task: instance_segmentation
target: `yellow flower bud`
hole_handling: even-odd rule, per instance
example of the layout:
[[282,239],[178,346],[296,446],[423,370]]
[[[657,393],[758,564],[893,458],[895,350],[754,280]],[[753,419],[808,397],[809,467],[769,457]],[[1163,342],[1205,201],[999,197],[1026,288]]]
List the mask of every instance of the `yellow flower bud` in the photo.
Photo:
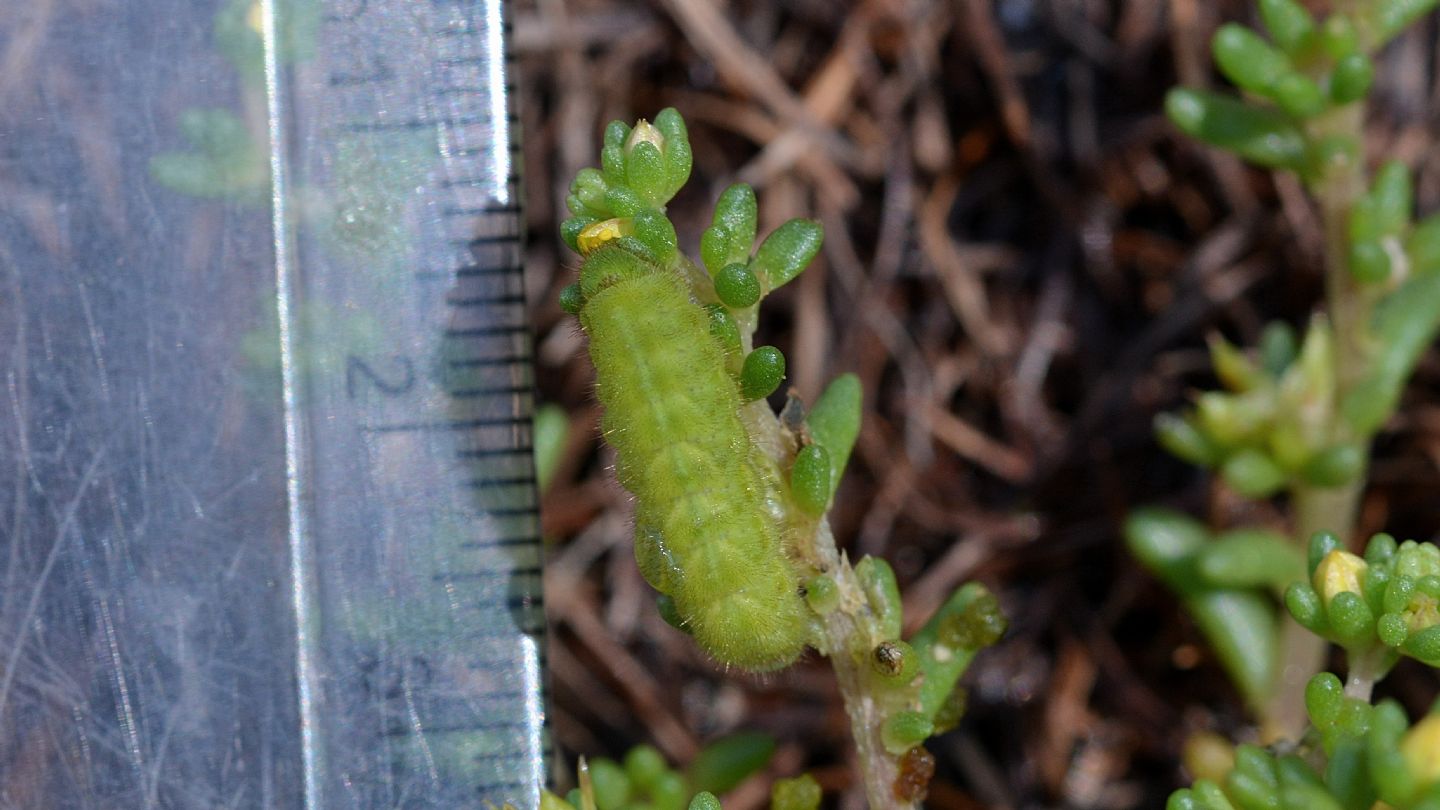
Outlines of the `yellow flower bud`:
[[663,153],[665,141],[664,135],[654,126],[644,119],[639,119],[632,130],[624,145],[624,149],[627,155],[641,142],[647,142],[653,145]]
[[1313,585],[1327,606],[1339,594],[1348,590],[1362,596],[1362,586],[1363,576],[1368,566],[1364,559],[1352,553],[1339,549],[1333,549],[1322,559],[1313,576]]
[[605,243],[621,236],[630,235],[633,231],[632,221],[628,218],[614,218],[593,223],[582,230],[576,238],[577,247],[582,256],[588,255]]
[[1419,785],[1427,786],[1440,780],[1440,715],[1431,714],[1415,725],[1400,742],[1399,749],[1408,769]]

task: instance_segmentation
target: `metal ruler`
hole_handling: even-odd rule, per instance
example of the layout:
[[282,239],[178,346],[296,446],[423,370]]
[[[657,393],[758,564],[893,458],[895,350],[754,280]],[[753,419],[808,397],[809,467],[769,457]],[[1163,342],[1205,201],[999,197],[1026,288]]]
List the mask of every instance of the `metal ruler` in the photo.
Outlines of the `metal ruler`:
[[51,15],[40,8],[0,10],[0,29],[18,33],[2,53],[26,80],[0,86],[0,808],[394,808],[535,807],[544,772],[543,650],[538,525],[531,453],[532,378],[521,269],[520,155],[507,17],[501,0],[140,0]]

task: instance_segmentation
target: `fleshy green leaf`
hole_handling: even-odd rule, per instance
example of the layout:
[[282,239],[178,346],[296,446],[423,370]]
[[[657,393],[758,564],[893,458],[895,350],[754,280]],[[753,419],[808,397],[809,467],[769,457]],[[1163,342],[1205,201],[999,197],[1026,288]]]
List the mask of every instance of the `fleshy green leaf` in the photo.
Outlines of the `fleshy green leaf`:
[[595,802],[598,810],[620,810],[628,801],[631,795],[631,784],[625,772],[617,763],[605,758],[598,758],[589,762],[590,779],[594,792]]
[[1276,615],[1270,601],[1257,592],[1221,590],[1197,594],[1184,600],[1187,611],[1194,619],[1215,651],[1218,658],[1235,684],[1253,707],[1262,705],[1273,685],[1278,640]]
[[690,802],[688,806],[688,810],[721,810],[722,806],[717,797],[710,792],[702,791],[695,796]]
[[790,482],[792,495],[799,506],[807,513],[813,516],[823,515],[829,504],[831,476],[831,464],[828,452],[820,444],[811,444],[804,447],[798,452],[791,471]]
[[1406,164],[1399,160],[1389,160],[1378,170],[1369,197],[1373,202],[1378,228],[1381,235],[1389,236],[1398,234],[1412,220],[1414,191],[1411,172]]
[[1335,723],[1339,716],[1344,699],[1343,685],[1338,677],[1331,673],[1321,673],[1312,677],[1307,684],[1305,692],[1305,705],[1312,723],[1319,729],[1326,729]]
[[753,306],[759,302],[762,292],[760,283],[754,272],[744,264],[735,263],[724,266],[714,277],[715,293],[725,305],[733,309],[743,309]]
[[1232,97],[1186,88],[1175,88],[1166,97],[1166,110],[1169,117],[1182,130],[1193,137],[1237,154],[1256,164],[1268,167],[1301,170],[1305,165],[1307,142],[1299,128],[1281,113],[1250,105]]
[[636,213],[633,219],[633,236],[647,247],[663,266],[670,266],[678,256],[678,242],[675,230],[669,219],[664,214],[653,208],[645,208]]
[[819,574],[807,581],[805,585],[805,598],[810,607],[818,614],[823,616],[834,610],[839,605],[839,592],[837,584],[833,578],[825,574]]
[[623,121],[617,119],[609,122],[604,130],[603,139],[603,146],[608,147],[622,148],[631,133],[631,127]]
[[1320,531],[1312,535],[1307,544],[1307,570],[1313,575],[1324,560],[1333,551],[1343,549],[1343,545],[1334,533],[1326,531]]
[[1315,116],[1324,111],[1327,105],[1327,97],[1316,82],[1307,76],[1297,72],[1290,72],[1279,79],[1272,87],[1268,95],[1283,110],[1292,117],[1307,118]]
[[884,559],[866,555],[856,564],[854,569],[871,608],[876,616],[881,635],[889,639],[899,639],[902,623],[902,606],[899,589],[893,570]]
[[1220,71],[1237,86],[1255,93],[1268,96],[1279,80],[1293,70],[1292,64],[1285,54],[1273,47],[1252,30],[1240,24],[1228,23],[1218,29],[1212,41],[1212,51]]
[[1277,44],[1288,53],[1293,55],[1302,50],[1309,44],[1316,31],[1315,20],[1304,6],[1295,0],[1259,0],[1259,10],[1266,29]]
[[691,799],[690,789],[684,777],[675,771],[668,771],[659,777],[650,792],[651,806],[654,810],[684,810]]
[[1240,393],[1254,389],[1266,382],[1264,372],[1239,349],[1221,336],[1214,334],[1208,341],[1212,366],[1221,382],[1229,390]]
[[612,185],[605,191],[604,201],[610,212],[616,217],[632,217],[648,207],[643,199],[635,191],[624,185]]
[[562,407],[551,404],[547,404],[537,409],[534,415],[533,439],[536,481],[538,489],[543,493],[548,487],[553,477],[564,449],[569,430],[569,419]]
[[1328,637],[1330,629],[1323,604],[1317,592],[1307,583],[1297,582],[1290,585],[1285,594],[1285,606],[1294,619],[1303,627],[1318,635]]
[[1320,44],[1325,53],[1337,60],[1345,58],[1357,52],[1359,47],[1359,36],[1354,21],[1344,13],[1333,13],[1325,19],[1320,30]]
[[1412,271],[1416,273],[1434,273],[1440,270],[1440,214],[1435,214],[1421,221],[1413,230],[1405,246],[1412,265]]
[[1298,353],[1298,343],[1293,327],[1283,321],[1274,321],[1267,324],[1260,337],[1259,348],[1262,365],[1272,377],[1279,378],[1292,363]]
[[1222,458],[1221,450],[1188,419],[1169,413],[1159,413],[1154,420],[1154,433],[1160,446],[1178,458],[1200,467],[1214,467]]
[[753,189],[747,184],[733,184],[723,191],[716,204],[711,225],[723,226],[728,236],[723,259],[717,262],[717,266],[748,260],[756,238],[758,215],[757,201]]
[[1395,410],[1404,386],[1419,359],[1440,329],[1440,274],[1427,273],[1414,275],[1397,289],[1376,309],[1374,331],[1378,348],[1368,378],[1348,394],[1342,405],[1342,412],[1353,428],[1362,436],[1371,435]]
[[659,149],[653,144],[643,140],[630,148],[626,157],[626,183],[651,205],[657,207],[663,205],[668,199],[667,195],[669,184],[664,159]]
[[768,291],[774,291],[793,279],[806,267],[818,252],[823,241],[823,229],[819,222],[814,220],[794,219],[783,224],[768,236],[759,247],[752,264],[757,274],[767,282]]
[[1389,279],[1392,271],[1390,256],[1378,241],[1362,241],[1351,244],[1347,263],[1347,267],[1354,279],[1358,282],[1366,284],[1379,284]]
[[1345,646],[1354,646],[1375,641],[1375,616],[1359,594],[1349,591],[1343,591],[1334,595],[1327,608],[1327,615],[1335,637]]
[[1236,684],[1253,707],[1261,705],[1271,688],[1276,638],[1276,616],[1266,599],[1255,591],[1214,589],[1196,572],[1196,556],[1209,539],[1209,533],[1200,522],[1172,510],[1150,508],[1134,511],[1125,523],[1124,534],[1132,553],[1179,595]]
[[642,791],[649,792],[651,787],[669,768],[662,754],[652,746],[640,745],[632,748],[624,757],[624,769],[632,784]]
[[682,117],[675,108],[665,108],[657,114],[654,124],[665,137],[664,158],[666,178],[668,183],[665,195],[667,201],[688,181],[691,172],[693,159],[686,126]]
[[1226,483],[1243,496],[1254,499],[1261,499],[1273,495],[1285,485],[1288,477],[1283,469],[1267,455],[1255,449],[1244,449],[1228,458],[1221,467],[1221,473]]
[[1437,0],[1383,0],[1366,4],[1368,20],[1376,40],[1375,45],[1380,46],[1392,39],[1437,6]]
[[900,711],[885,720],[881,730],[882,745],[893,755],[898,755],[923,742],[934,732],[934,727],[929,717],[919,711]]
[[775,741],[767,735],[755,732],[742,732],[715,741],[704,748],[696,757],[687,771],[690,783],[695,791],[722,794],[732,789],[747,777],[765,767],[775,751]]
[[1182,594],[1201,591],[1206,587],[1197,577],[1193,564],[1194,555],[1210,540],[1209,532],[1199,521],[1173,510],[1158,508],[1147,508],[1133,511],[1125,522],[1123,534],[1132,554],[1176,592]]
[[843,374],[833,380],[808,412],[806,420],[813,441],[827,450],[831,464],[831,483],[827,499],[835,495],[860,429],[863,392],[859,378],[853,374]]
[[1356,53],[1339,60],[1331,76],[1330,91],[1332,100],[1340,104],[1352,103],[1365,97],[1369,92],[1373,84],[1375,76],[1374,64],[1367,55]]
[[785,359],[783,354],[774,346],[761,346],[749,353],[744,359],[740,374],[740,380],[742,396],[747,402],[767,397],[778,388],[785,375]]
[[1342,444],[1323,449],[1307,461],[1301,473],[1306,482],[1319,487],[1338,487],[1349,483],[1362,473],[1366,462],[1364,450],[1353,444]]
[[956,689],[955,685],[979,649],[994,643],[1002,636],[1006,628],[1006,621],[994,596],[981,584],[971,582],[957,590],[909,641],[917,654],[923,677],[920,685],[919,710],[938,724],[939,716]]
[[700,250],[702,262],[709,273],[713,276],[726,266],[731,252],[732,237],[727,228],[722,225],[713,225],[703,231],[700,240]]
[[1305,558],[1287,538],[1274,532],[1256,528],[1243,528],[1226,532],[1201,548],[1197,557],[1198,573],[1216,587],[1242,588],[1263,587],[1281,588],[1305,575]]
[[739,356],[742,349],[742,343],[738,325],[727,309],[721,305],[708,305],[706,309],[710,325],[710,334],[718,340],[727,354],[735,360],[735,367],[732,371],[738,374],[739,368]]

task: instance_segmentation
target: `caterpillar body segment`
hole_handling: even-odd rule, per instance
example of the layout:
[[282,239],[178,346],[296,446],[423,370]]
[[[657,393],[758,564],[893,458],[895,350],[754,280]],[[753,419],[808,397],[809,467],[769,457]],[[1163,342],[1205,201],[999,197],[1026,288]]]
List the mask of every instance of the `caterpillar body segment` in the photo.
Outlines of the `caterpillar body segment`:
[[650,584],[673,599],[679,615],[700,644],[720,662],[754,671],[772,670],[792,662],[804,650],[810,622],[778,525],[766,507],[767,480],[753,462],[751,441],[739,414],[743,404],[738,384],[727,370],[725,349],[711,331],[711,315],[692,299],[686,282],[677,271],[661,267],[619,246],[606,244],[587,257],[579,282],[585,298],[578,316],[590,342],[606,438],[617,451],[617,474],[622,484],[636,496],[636,557]]

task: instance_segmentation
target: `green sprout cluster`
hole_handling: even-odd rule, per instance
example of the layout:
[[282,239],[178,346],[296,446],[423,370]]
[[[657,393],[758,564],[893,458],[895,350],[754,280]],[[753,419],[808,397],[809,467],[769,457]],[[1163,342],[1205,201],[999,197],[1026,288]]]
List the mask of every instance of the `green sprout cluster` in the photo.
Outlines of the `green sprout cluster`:
[[1235,750],[1233,768],[1219,781],[1203,779],[1171,795],[1166,810],[1440,810],[1440,703],[1423,720],[1411,726],[1399,704],[1391,699],[1372,706],[1367,700],[1348,695],[1336,675],[1324,672],[1309,680],[1304,699],[1313,730],[1298,750],[1284,751],[1243,744]]
[[[648,745],[633,747],[620,763],[603,758],[579,762],[577,786],[563,798],[548,791],[542,791],[540,810],[719,810],[720,804],[716,796],[732,790],[747,778],[765,768],[774,753],[775,743],[767,734],[741,733],[720,739],[705,747],[684,771],[670,767],[660,752]],[[821,788],[812,775],[804,774],[797,777],[778,780],[772,788],[771,810],[817,810],[821,800]]]
[[1376,75],[1371,55],[1437,5],[1435,0],[1362,0],[1341,4],[1347,8],[1318,22],[1298,0],[1258,0],[1259,11],[1269,38],[1241,24],[1222,25],[1212,40],[1212,51],[1218,68],[1248,99],[1184,87],[1171,92],[1165,104],[1169,117],[1187,133],[1262,166],[1291,170],[1317,181],[1339,161],[1358,160],[1359,145],[1345,136],[1327,133],[1325,117],[1338,109],[1364,101]]
[[1371,538],[1363,558],[1343,549],[1335,536],[1324,532],[1313,537],[1309,552],[1310,583],[1296,582],[1287,589],[1285,603],[1297,621],[1311,631],[1344,647],[1352,662],[1368,661],[1374,670],[1372,677],[1382,676],[1402,653],[1431,666],[1440,667],[1440,547],[1411,540],[1398,544],[1391,536],[1382,533]]
[[1253,358],[1217,335],[1210,342],[1212,365],[1225,390],[1202,392],[1192,410],[1182,415],[1164,413],[1157,417],[1155,428],[1159,444],[1178,457],[1202,467],[1215,469],[1229,486],[1244,497],[1260,499],[1294,486],[1337,487],[1353,481],[1364,469],[1364,454],[1353,442],[1335,442],[1329,432],[1336,386],[1333,338],[1328,323],[1319,318],[1311,326],[1297,354],[1293,332],[1284,324],[1274,324],[1264,333],[1259,354]]
[[1189,409],[1156,417],[1157,443],[1181,459],[1215,472],[1232,492],[1254,501],[1284,495],[1294,524],[1286,536],[1255,526],[1213,533],[1172,513],[1144,510],[1127,524],[1126,535],[1133,553],[1180,596],[1241,692],[1272,734],[1300,734],[1299,680],[1283,676],[1286,668],[1308,674],[1318,671],[1323,653],[1318,641],[1288,621],[1280,603],[1286,585],[1305,576],[1305,543],[1318,530],[1344,537],[1352,531],[1368,465],[1370,441],[1397,409],[1404,386],[1440,327],[1440,214],[1415,221],[1413,177],[1403,162],[1392,160],[1368,173],[1362,147],[1365,101],[1375,79],[1375,53],[1438,4],[1436,0],[1353,0],[1332,4],[1333,12],[1319,19],[1298,0],[1256,0],[1263,31],[1232,23],[1221,26],[1211,42],[1215,64],[1240,94],[1177,87],[1167,96],[1166,113],[1179,130],[1261,166],[1295,173],[1318,203],[1326,238],[1326,307],[1311,319],[1301,340],[1287,323],[1267,325],[1253,350],[1215,336],[1210,341],[1211,362],[1221,389],[1198,393]]

